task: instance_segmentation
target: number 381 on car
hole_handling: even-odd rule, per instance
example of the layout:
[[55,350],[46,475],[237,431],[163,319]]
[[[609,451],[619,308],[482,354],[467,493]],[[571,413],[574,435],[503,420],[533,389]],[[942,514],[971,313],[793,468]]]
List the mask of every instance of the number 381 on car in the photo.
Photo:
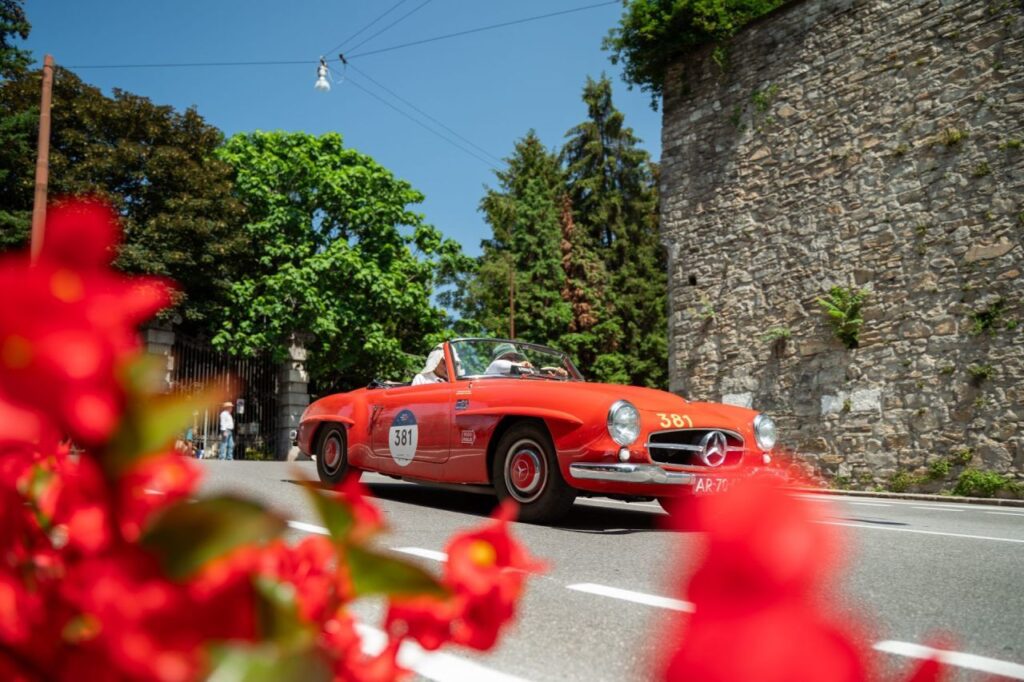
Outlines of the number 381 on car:
[[772,419],[747,408],[715,403],[692,402],[669,392],[636,387],[586,382],[566,354],[543,346],[500,339],[459,339],[442,344],[435,352],[429,378],[412,384],[375,381],[364,389],[329,395],[309,405],[302,416],[299,429],[299,449],[315,458],[319,478],[330,485],[350,474],[369,471],[416,482],[453,485],[474,491],[494,491],[499,498],[516,500],[524,521],[553,522],[568,512],[577,496],[609,496],[626,499],[655,498],[663,503],[677,496],[722,492],[737,475],[770,464],[777,432]]

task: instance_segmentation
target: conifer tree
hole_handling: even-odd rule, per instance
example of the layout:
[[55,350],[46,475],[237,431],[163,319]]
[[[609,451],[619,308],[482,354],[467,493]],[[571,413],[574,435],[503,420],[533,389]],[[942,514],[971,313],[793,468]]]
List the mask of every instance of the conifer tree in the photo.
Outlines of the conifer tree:
[[608,299],[613,305],[608,330],[620,338],[612,353],[606,353],[597,359],[594,372],[598,379],[658,387],[665,386],[667,373],[667,287],[666,256],[658,236],[656,169],[631,129],[625,125],[623,114],[613,106],[610,79],[603,77],[599,80],[588,79],[583,92],[583,99],[588,109],[588,119],[569,131],[561,156],[566,168],[568,186],[576,221],[585,233],[609,274]]
[[560,197],[564,191],[564,176],[560,168],[557,155],[546,149],[532,130],[517,142],[504,170],[497,171],[498,187],[487,190],[479,206],[493,232],[493,238],[484,241],[476,276],[470,283],[466,316],[475,319],[487,333],[503,337],[510,335],[510,288],[514,296],[514,336],[534,342],[555,344],[568,327],[572,316],[571,306],[561,296],[564,274],[561,261]]

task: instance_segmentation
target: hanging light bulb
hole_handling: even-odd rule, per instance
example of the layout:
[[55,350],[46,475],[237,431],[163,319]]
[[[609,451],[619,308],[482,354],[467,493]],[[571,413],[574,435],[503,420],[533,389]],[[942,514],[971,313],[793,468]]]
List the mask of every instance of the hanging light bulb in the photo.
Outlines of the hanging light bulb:
[[327,79],[329,71],[325,60],[321,56],[320,63],[317,68],[317,78],[314,87],[317,90],[325,92],[329,91],[331,87]]

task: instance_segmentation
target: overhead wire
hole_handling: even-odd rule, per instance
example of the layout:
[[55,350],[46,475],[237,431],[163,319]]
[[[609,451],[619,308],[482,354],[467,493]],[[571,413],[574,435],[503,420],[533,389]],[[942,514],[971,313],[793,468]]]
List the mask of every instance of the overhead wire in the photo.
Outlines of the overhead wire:
[[355,53],[350,56],[346,55],[347,60],[386,52],[471,34],[550,18],[621,3],[621,0],[608,1],[540,15],[465,30],[387,47],[360,53]]
[[497,170],[492,162],[468,148],[462,145],[427,125],[385,99],[366,87],[361,85],[350,77],[346,82],[361,90],[424,129],[480,161],[493,170]]
[[360,35],[400,6],[409,0],[400,0],[388,9],[370,22],[338,44],[322,53],[323,55],[332,54],[337,50],[343,48],[346,44]]
[[[569,14],[620,3],[621,0],[608,1],[530,17],[465,30],[387,47],[352,55],[346,55],[346,59],[350,59],[377,54],[462,36]],[[144,63],[128,64],[102,64],[68,65],[64,68],[73,69],[155,68],[229,67],[289,65],[307,65],[316,60],[306,59],[298,60],[225,61],[213,62]],[[341,61],[337,57],[327,61]],[[327,52],[332,54],[336,47]]]
[[499,164],[504,163],[498,156],[493,154],[459,133],[433,116],[418,107],[414,104],[375,79],[367,73],[354,65],[349,65],[353,70],[361,75],[361,76],[435,124],[444,129],[468,145]]
[[351,50],[356,50],[374,38],[380,35],[418,11],[431,2],[433,0],[423,0],[425,1],[393,22],[378,31],[351,48]]

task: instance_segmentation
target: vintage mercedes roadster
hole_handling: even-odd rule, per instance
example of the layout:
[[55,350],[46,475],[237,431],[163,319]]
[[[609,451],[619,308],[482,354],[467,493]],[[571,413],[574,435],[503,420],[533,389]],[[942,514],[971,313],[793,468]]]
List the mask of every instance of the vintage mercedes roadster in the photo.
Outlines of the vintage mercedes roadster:
[[518,501],[523,521],[550,522],[567,513],[578,495],[667,500],[680,495],[713,493],[726,489],[737,475],[770,463],[777,430],[771,418],[746,408],[723,404],[691,402],[669,392],[643,388],[586,382],[566,354],[547,347],[508,340],[467,338],[447,342],[434,351],[439,365],[427,384],[373,382],[365,388],[327,396],[307,406],[297,434],[301,451],[313,456],[322,482],[332,485],[351,473],[371,471],[402,479],[489,492]]

